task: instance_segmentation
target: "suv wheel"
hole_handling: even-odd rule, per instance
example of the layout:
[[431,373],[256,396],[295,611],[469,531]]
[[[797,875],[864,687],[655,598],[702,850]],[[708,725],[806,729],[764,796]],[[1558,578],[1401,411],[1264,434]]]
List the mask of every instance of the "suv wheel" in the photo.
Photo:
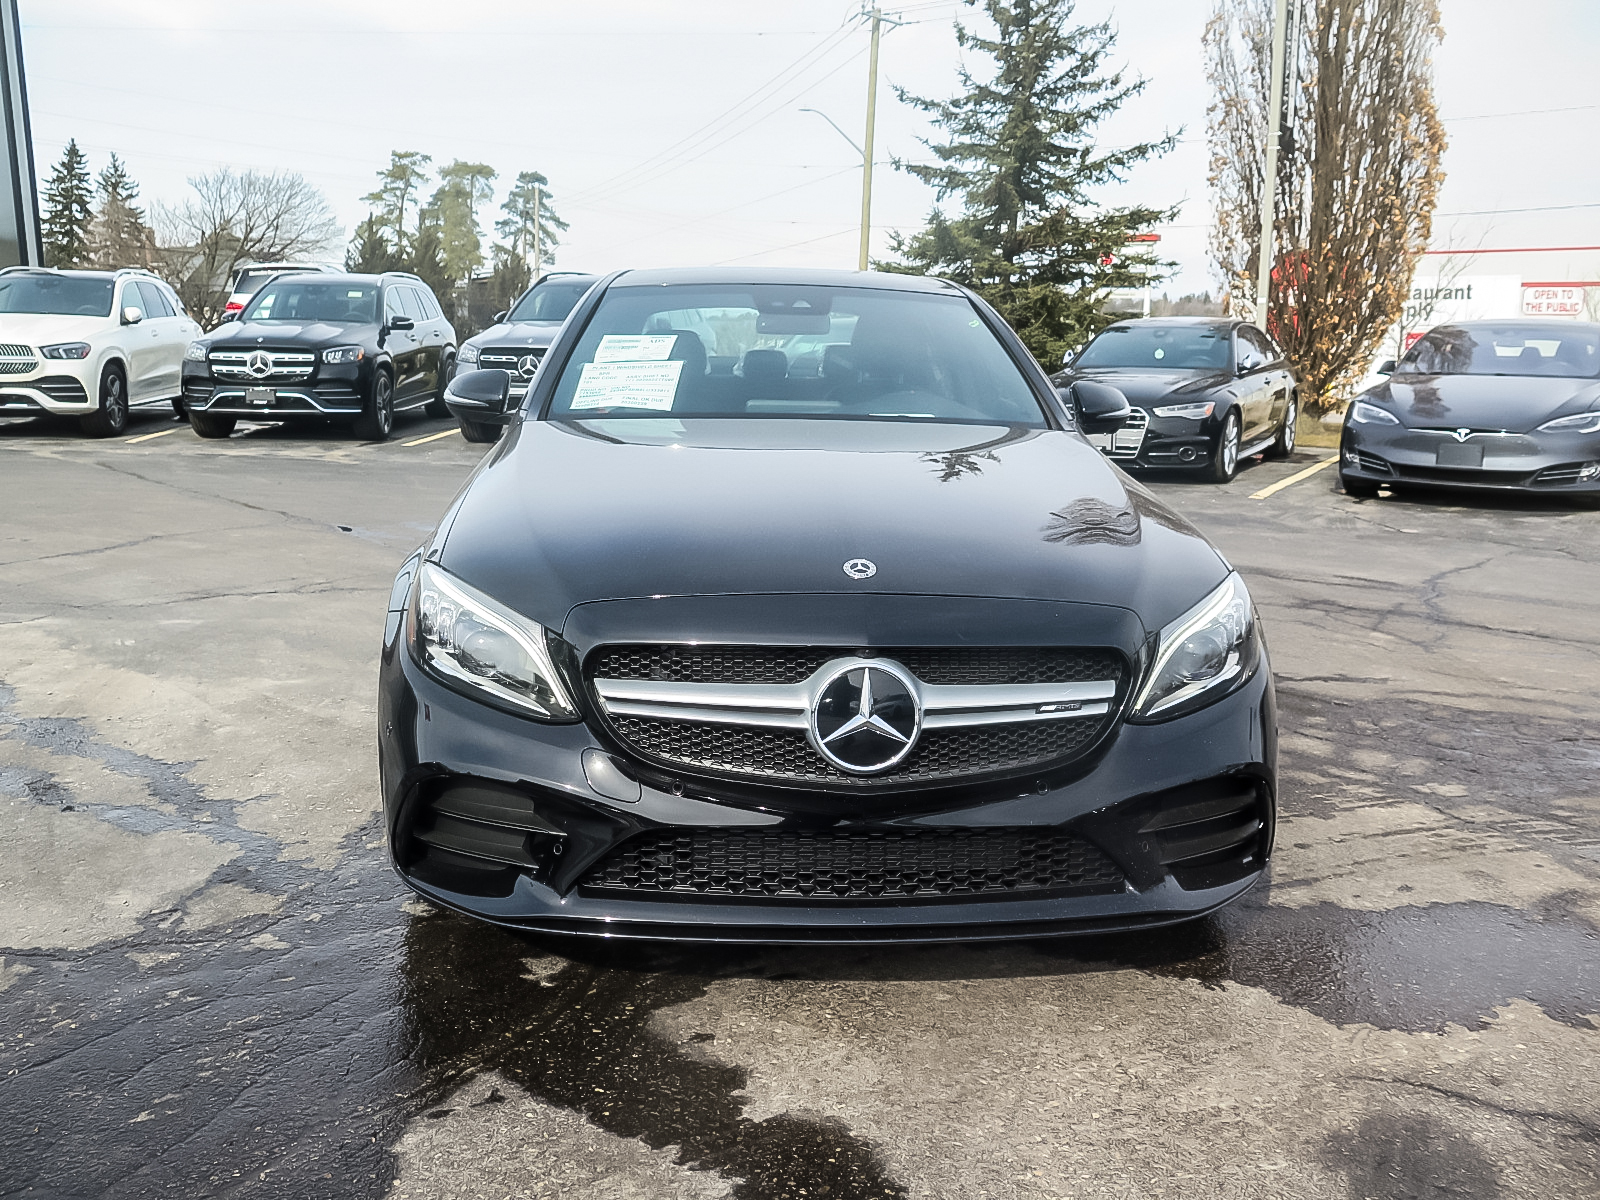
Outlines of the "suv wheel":
[[125,377],[120,367],[114,363],[106,367],[100,381],[98,410],[82,418],[80,424],[86,434],[96,437],[120,436],[127,428],[129,411]]
[[468,443],[492,443],[497,441],[503,433],[504,425],[473,421],[465,418],[457,417],[462,436]]
[[1267,459],[1286,459],[1291,456],[1295,443],[1295,427],[1298,415],[1298,403],[1296,395],[1291,393],[1286,410],[1284,422],[1276,438],[1264,453]]
[[388,440],[393,428],[394,417],[392,380],[388,372],[380,370],[375,376],[370,398],[365,409],[353,424],[356,436],[363,440],[380,442]]
[[1235,410],[1228,413],[1206,471],[1206,478],[1213,483],[1229,483],[1237,473],[1241,431],[1239,412]]
[[233,433],[238,419],[230,416],[215,416],[192,411],[187,414],[189,422],[194,431],[199,437],[207,439],[225,439]]
[[437,389],[434,397],[427,404],[424,411],[429,416],[437,418],[448,418],[451,414],[444,400],[444,396],[447,385],[454,372],[455,364],[454,355],[442,358]]

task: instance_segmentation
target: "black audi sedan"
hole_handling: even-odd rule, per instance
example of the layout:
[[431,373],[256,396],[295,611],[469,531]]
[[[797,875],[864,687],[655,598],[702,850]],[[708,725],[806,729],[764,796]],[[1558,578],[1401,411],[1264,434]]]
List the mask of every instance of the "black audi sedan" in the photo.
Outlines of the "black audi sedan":
[[[1114,389],[1085,381],[1060,394],[1006,324],[974,294],[943,280],[852,272],[675,270],[615,273],[591,288],[558,335],[523,402],[511,406],[504,372],[458,374],[446,395],[453,409],[508,428],[393,585],[381,662],[378,714],[382,789],[392,864],[428,900],[491,921],[540,931],[676,939],[775,942],[970,939],[1145,928],[1200,916],[1239,896],[1261,875],[1272,844],[1275,805],[1276,707],[1260,624],[1242,578],[1200,533],[1107,461],[1083,436],[1126,420],[1127,404]],[[790,377],[788,350],[828,333],[821,368]],[[740,368],[712,372],[706,335]]]
[[[509,373],[511,398],[521,400],[558,329],[583,295],[598,277],[574,272],[554,272],[535,281],[506,312],[496,313],[493,326],[461,343],[455,370],[500,369]],[[465,417],[458,420],[463,437],[470,442],[489,443],[500,437],[502,426]]]
[[1090,438],[1108,456],[1126,468],[1163,467],[1190,469],[1217,483],[1233,480],[1241,459],[1263,452],[1269,458],[1287,458],[1293,450],[1298,409],[1297,382],[1281,351],[1263,331],[1247,323],[1231,319],[1174,317],[1124,320],[1106,328],[1065,365],[1055,378],[1060,385],[1082,378],[1113,385],[1126,394],[1134,416],[1115,434]]
[[363,440],[384,440],[390,435],[397,412],[426,409],[433,415],[449,415],[441,397],[455,357],[455,334],[428,285],[412,274],[393,272],[381,274],[285,274],[274,277],[247,303],[239,317],[188,345],[182,372],[182,402],[194,431],[203,438],[226,438],[240,420],[287,421],[329,418],[349,423]]
[[1344,491],[1355,496],[1375,496],[1381,486],[1465,488],[1531,492],[1589,498],[1600,496],[1600,324],[1573,321],[1503,320],[1440,325],[1423,336],[1397,364],[1387,364],[1389,379],[1356,398],[1347,413],[1342,437],[1340,471]]

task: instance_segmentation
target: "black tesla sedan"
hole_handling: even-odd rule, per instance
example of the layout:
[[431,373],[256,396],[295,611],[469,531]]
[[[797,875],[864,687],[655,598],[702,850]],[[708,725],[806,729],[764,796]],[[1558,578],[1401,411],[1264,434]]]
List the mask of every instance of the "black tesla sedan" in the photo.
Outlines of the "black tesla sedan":
[[453,366],[455,334],[428,285],[413,274],[389,272],[381,274],[282,274],[269,281],[248,302],[239,317],[188,345],[182,372],[182,404],[196,433],[203,438],[228,438],[239,420],[274,421],[333,419],[349,423],[363,440],[384,440],[391,434],[396,412],[425,408],[434,415],[449,415],[441,396]]
[[1381,485],[1516,490],[1589,497],[1600,495],[1600,324],[1571,321],[1501,320],[1439,326],[1422,337],[1391,370],[1390,379],[1357,397],[1348,411],[1342,436],[1340,473],[1345,492],[1357,496],[1375,496]]
[[1077,354],[1055,378],[1060,385],[1086,378],[1115,386],[1127,396],[1134,415],[1116,434],[1090,438],[1108,456],[1126,468],[1169,467],[1195,470],[1214,483],[1231,481],[1242,459],[1258,453],[1285,459],[1293,450],[1298,409],[1297,382],[1281,351],[1262,330],[1238,320],[1197,317],[1129,319],[1109,326]]
[[[1274,828],[1276,706],[1259,623],[1242,579],[1200,533],[1108,463],[1079,430],[1114,429],[1128,413],[1115,389],[1083,382],[1061,395],[1000,318],[973,294],[945,281],[864,272],[625,271],[601,280],[575,308],[520,405],[510,405],[504,371],[459,374],[446,396],[457,412],[509,425],[425,545],[402,567],[390,596],[379,695],[381,777],[392,863],[413,888],[434,902],[508,926],[599,935],[777,942],[989,938],[1156,926],[1201,915],[1241,895],[1264,870]],[[788,350],[826,334],[820,365],[790,377]],[[739,369],[712,371],[705,336]]]

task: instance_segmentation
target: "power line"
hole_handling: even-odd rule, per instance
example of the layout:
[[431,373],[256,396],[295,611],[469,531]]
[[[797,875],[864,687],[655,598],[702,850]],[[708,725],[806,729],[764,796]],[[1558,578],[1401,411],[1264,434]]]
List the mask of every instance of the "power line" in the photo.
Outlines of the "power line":
[[1447,123],[1535,115],[1541,115],[1591,110],[1600,108],[1600,104],[1587,104],[1574,106],[1533,110],[1526,110],[1498,113],[1479,114],[1441,119]]

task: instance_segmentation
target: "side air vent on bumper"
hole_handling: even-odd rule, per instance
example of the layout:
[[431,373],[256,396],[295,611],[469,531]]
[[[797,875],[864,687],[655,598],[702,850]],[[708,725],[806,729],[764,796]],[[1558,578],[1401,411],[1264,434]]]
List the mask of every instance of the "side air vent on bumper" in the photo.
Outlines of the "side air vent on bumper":
[[411,871],[425,882],[474,895],[509,895],[519,874],[547,875],[563,848],[566,832],[536,814],[534,799],[520,792],[480,782],[451,783],[420,798],[406,838]]
[[1141,826],[1141,832],[1151,835],[1160,861],[1184,890],[1198,890],[1226,885],[1261,869],[1271,844],[1270,808],[1261,785],[1253,780],[1227,778],[1177,790],[1156,799],[1153,810]]

